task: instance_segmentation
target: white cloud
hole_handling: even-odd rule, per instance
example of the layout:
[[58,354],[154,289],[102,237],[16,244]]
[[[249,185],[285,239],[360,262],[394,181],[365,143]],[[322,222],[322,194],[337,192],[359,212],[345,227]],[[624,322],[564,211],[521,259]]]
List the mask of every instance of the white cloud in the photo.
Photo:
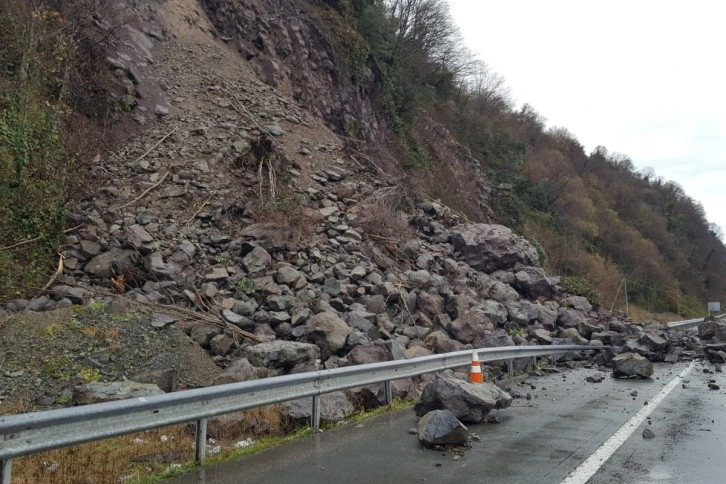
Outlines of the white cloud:
[[722,187],[726,178],[726,64],[723,59],[726,31],[722,26],[726,4],[709,0],[674,1],[670,0],[611,0],[597,3],[579,0],[506,0],[449,0],[452,15],[459,26],[470,48],[506,79],[518,104],[529,103],[553,125],[565,127],[575,134],[588,151],[599,145],[630,156],[638,168],[653,167],[659,176],[680,183],[691,197],[702,202],[710,220],[726,228],[725,191]]

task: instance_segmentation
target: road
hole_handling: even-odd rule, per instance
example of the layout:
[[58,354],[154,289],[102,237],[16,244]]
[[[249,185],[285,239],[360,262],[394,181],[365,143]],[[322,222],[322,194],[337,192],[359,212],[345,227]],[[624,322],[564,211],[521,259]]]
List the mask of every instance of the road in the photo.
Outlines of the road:
[[[560,483],[571,473],[568,483],[658,483],[673,482],[706,483],[725,482],[721,437],[726,436],[726,377],[720,373],[703,373],[703,368],[713,368],[709,363],[680,363],[675,365],[657,365],[654,377],[650,381],[616,380],[607,375],[602,383],[587,383],[585,377],[601,373],[594,369],[581,369],[531,378],[516,388],[522,394],[531,393],[532,400],[515,399],[511,408],[496,412],[502,423],[470,425],[470,431],[481,437],[457,460],[453,452],[423,449],[408,429],[416,426],[417,419],[411,410],[398,411],[354,425],[344,426],[257,454],[204,469],[197,474],[171,479],[168,483],[187,484],[205,482],[210,484],[243,483],[398,483],[420,482],[481,483]],[[709,390],[706,383],[713,378],[721,386],[720,390]],[[649,427],[656,435],[646,440],[641,433]],[[628,423],[633,417],[643,422]]]

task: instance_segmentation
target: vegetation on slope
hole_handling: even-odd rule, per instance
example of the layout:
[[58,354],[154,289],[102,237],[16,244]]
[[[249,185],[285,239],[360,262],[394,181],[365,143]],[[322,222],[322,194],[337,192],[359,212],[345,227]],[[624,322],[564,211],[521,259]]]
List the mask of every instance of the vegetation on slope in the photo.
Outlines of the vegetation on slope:
[[85,153],[95,144],[99,144],[99,135],[83,115],[99,116],[105,109],[97,103],[106,71],[94,58],[102,59],[103,42],[83,37],[82,28],[98,7],[98,2],[90,0],[63,1],[26,1],[0,0],[0,131],[0,260],[0,300],[24,295],[30,288],[42,287],[58,260],[57,251],[65,225],[68,204],[84,184],[85,178],[81,165]]
[[[588,155],[572,133],[563,128],[546,128],[545,119],[528,104],[516,110],[502,79],[473,57],[464,45],[444,0],[319,0],[317,4],[338,15],[335,20],[360,34],[354,57],[340,44],[341,57],[353,60],[348,64],[363,63],[361,51],[368,53],[365,62],[381,79],[386,117],[410,155],[408,168],[432,170],[431,162],[414,128],[424,110],[448,128],[484,166],[490,180],[499,186],[494,199],[500,221],[524,233],[540,248],[550,271],[566,276],[565,281],[572,290],[598,300],[608,308],[622,297],[625,278],[629,299],[655,311],[668,310],[685,314],[702,311],[705,300],[720,300],[726,289],[726,253],[720,228],[707,222],[703,207],[674,182],[657,177],[651,169],[638,170],[628,157],[599,147]],[[480,218],[472,204],[457,207],[473,220]],[[475,201],[477,194],[472,191],[468,196]],[[477,190],[471,187],[458,187],[462,190]]]

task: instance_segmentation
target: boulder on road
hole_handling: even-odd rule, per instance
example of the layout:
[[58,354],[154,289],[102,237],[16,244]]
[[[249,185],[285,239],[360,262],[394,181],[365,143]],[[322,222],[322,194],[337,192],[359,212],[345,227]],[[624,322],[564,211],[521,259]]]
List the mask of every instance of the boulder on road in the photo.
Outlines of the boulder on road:
[[650,378],[653,373],[653,365],[648,359],[636,353],[622,353],[612,358],[613,368],[613,375],[617,378],[639,378],[643,379]]
[[427,413],[420,419],[417,425],[418,437],[421,443],[428,447],[437,445],[458,444],[462,444],[467,441],[469,434],[468,430],[456,417],[450,410],[435,410]]
[[507,393],[492,383],[475,384],[464,381],[451,376],[438,376],[427,384],[422,393],[420,401],[415,405],[414,410],[417,416],[421,416],[433,410],[450,410],[460,421],[477,423],[482,422],[488,413],[494,409],[508,408],[511,404],[513,398]]

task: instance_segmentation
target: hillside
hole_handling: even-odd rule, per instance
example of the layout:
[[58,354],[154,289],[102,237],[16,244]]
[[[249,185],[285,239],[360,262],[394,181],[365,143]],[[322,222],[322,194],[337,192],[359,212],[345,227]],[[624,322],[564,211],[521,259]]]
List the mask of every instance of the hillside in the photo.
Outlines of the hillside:
[[[49,326],[25,319],[22,311],[49,311],[92,302],[116,318],[73,316],[61,336],[93,326],[127,322],[120,347],[110,337],[94,343],[94,351],[38,345],[36,355],[27,338],[4,338],[1,395],[17,396],[40,378],[62,378],[60,384],[45,386],[50,394],[22,396],[58,404],[57,394],[82,383],[90,365],[100,378],[112,380],[176,365],[174,358],[151,361],[145,351],[125,363],[130,371],[98,361],[93,352],[120,352],[132,345],[134,325],[182,332],[219,367],[228,371],[240,358],[273,374],[423,355],[463,348],[570,341],[603,345],[643,331],[607,310],[623,308],[621,283],[627,278],[628,297],[653,311],[698,312],[706,299],[718,300],[726,285],[726,249],[700,207],[675,184],[635,170],[631,160],[601,148],[588,155],[566,129],[545,130],[543,118],[529,107],[514,110],[499,79],[461,52],[442,1],[380,2],[373,1],[207,0],[45,2],[40,9],[3,0],[0,33],[3,42],[0,108],[0,224],[0,317],[5,325],[31,325],[36,336]],[[63,357],[64,372],[36,364],[55,352]],[[206,382],[184,375],[186,387],[211,383],[211,369]],[[176,344],[157,351],[177,353]]]

